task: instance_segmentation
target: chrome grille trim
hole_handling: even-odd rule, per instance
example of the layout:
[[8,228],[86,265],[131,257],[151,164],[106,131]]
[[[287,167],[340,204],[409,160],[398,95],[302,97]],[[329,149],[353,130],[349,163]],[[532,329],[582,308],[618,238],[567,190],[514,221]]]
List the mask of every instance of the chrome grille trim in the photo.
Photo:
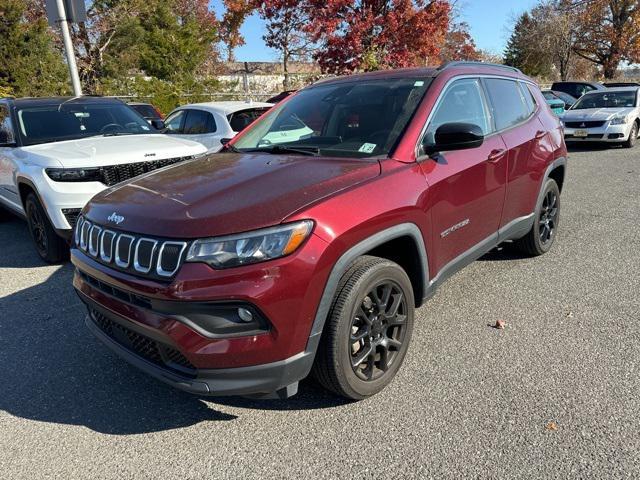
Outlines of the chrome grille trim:
[[[134,259],[133,265],[135,270],[141,273],[149,273],[153,267],[153,263],[155,251],[157,247],[158,241],[151,239],[142,237],[137,240],[135,248]],[[139,248],[142,242],[148,242],[152,243],[151,252],[149,260],[149,266],[145,267],[139,264],[139,260],[138,256],[139,252]]]
[[[142,237],[135,234],[122,233],[91,222],[81,215],[78,219],[73,237],[76,247],[100,263],[130,274],[137,275],[164,281],[170,280],[178,271],[184,263],[185,252],[189,249],[189,242],[169,239]],[[121,242],[128,242],[128,249]],[[125,252],[120,255],[121,246]],[[165,266],[171,270],[165,270],[162,266]],[[143,261],[148,258],[149,264]]]
[[[135,237],[125,234],[120,234],[117,239],[115,249],[115,262],[118,267],[122,268],[126,268],[130,265],[131,253],[131,248],[135,241]],[[119,247],[121,239],[130,239],[131,241],[127,254],[126,262],[123,262],[120,256]]]
[[[99,251],[99,247],[101,239],[102,228],[96,225],[93,225],[89,232],[88,245],[88,252],[92,257],[97,257]],[[97,231],[97,235],[95,243],[95,249],[94,246],[93,238],[94,234],[94,231]]]
[[[113,259],[114,241],[116,237],[116,232],[109,230],[105,229],[101,236],[100,245],[100,259],[106,263],[110,263]],[[104,240],[107,235],[113,235],[111,242],[109,251],[107,256],[105,251]]]
[[[162,243],[158,255],[156,272],[159,276],[166,277],[171,277],[177,272],[181,265],[181,259],[184,252],[187,246],[186,242],[167,241],[167,242]],[[181,247],[177,258],[176,267],[173,271],[165,271],[162,267],[162,261],[164,250],[166,246],[176,246]]]

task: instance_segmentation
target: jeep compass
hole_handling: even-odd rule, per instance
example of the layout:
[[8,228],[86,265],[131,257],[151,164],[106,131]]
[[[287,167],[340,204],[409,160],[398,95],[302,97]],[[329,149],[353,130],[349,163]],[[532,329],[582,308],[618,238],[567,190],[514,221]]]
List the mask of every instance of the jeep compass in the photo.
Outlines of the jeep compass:
[[457,61],[440,67],[376,72],[326,80],[292,94],[232,140],[224,152],[170,166],[113,187],[95,196],[83,211],[75,230],[72,260],[75,265],[74,286],[88,308],[87,326],[104,344],[147,373],[178,388],[201,395],[241,395],[286,398],[296,393],[299,381],[311,373],[327,389],[351,399],[362,399],[383,390],[399,370],[411,341],[416,311],[448,276],[507,240],[530,256],[546,253],[556,241],[560,215],[560,195],[565,177],[566,151],[560,122],[550,110],[538,87],[516,68]]

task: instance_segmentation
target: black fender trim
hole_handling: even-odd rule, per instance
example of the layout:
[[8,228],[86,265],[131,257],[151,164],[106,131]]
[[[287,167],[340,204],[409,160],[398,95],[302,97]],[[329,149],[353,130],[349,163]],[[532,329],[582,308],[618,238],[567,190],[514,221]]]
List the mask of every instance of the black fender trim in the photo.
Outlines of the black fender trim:
[[374,248],[397,238],[408,236],[413,239],[418,249],[420,265],[423,279],[423,288],[426,289],[429,284],[428,259],[422,233],[415,223],[402,223],[381,231],[359,242],[344,253],[334,265],[327,281],[320,301],[318,306],[307,344],[306,351],[315,353],[339,282],[343,274],[356,259]]

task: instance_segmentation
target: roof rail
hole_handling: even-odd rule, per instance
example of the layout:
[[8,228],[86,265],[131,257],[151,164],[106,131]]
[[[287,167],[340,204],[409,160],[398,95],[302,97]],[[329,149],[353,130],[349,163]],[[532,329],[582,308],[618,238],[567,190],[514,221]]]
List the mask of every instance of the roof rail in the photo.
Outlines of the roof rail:
[[514,72],[522,74],[521,70],[517,68],[508,65],[493,63],[477,61],[451,61],[443,64],[439,66],[437,70],[441,71],[451,67],[464,66],[489,67],[506,69]]

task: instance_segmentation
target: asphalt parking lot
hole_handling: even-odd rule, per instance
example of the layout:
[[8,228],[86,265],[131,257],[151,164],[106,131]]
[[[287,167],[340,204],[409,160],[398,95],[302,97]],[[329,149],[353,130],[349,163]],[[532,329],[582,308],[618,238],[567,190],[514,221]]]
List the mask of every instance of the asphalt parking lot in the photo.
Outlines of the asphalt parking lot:
[[[311,382],[303,382],[299,395],[287,401],[260,401],[241,399],[201,399],[172,389],[138,372],[94,340],[83,325],[84,310],[71,287],[72,266],[45,266],[36,255],[23,222],[15,220],[0,224],[0,477],[9,479],[60,478],[390,478],[415,477],[640,478],[640,162],[640,147],[633,150],[580,149],[571,153],[568,177],[563,191],[560,234],[552,253],[533,259],[521,258],[507,248],[495,250],[448,281],[428,304],[419,310],[411,348],[398,377],[383,393],[361,403],[347,403],[323,392]],[[499,331],[488,326],[503,319],[507,328]]]

